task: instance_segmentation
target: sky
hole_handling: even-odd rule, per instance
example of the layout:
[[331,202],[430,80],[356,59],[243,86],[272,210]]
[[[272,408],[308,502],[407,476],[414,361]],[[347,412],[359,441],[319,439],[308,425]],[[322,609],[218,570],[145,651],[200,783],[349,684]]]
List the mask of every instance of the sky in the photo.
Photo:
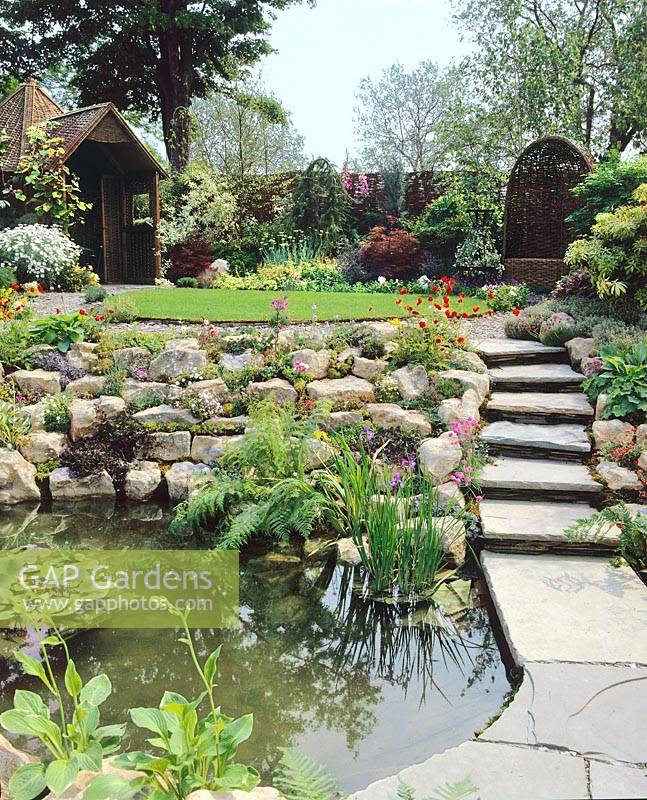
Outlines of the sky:
[[268,87],[291,113],[296,128],[305,138],[307,156],[327,156],[339,166],[343,163],[346,151],[358,152],[354,134],[354,95],[363,77],[379,78],[383,69],[398,61],[406,67],[412,67],[429,58],[442,66],[466,53],[468,48],[451,22],[449,0],[317,0],[316,8],[311,8],[305,3],[280,12],[273,24],[270,42],[278,52],[267,57],[263,62],[261,73]]

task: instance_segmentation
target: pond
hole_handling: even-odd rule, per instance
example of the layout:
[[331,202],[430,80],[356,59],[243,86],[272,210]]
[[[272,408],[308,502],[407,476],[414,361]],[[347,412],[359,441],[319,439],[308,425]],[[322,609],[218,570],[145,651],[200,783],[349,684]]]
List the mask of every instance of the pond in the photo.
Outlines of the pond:
[[[367,601],[353,591],[353,568],[338,566],[334,562],[304,563],[294,550],[252,550],[240,558],[241,626],[237,631],[203,630],[194,632],[203,658],[218,644],[224,645],[219,665],[219,700],[225,713],[235,716],[254,711],[254,734],[239,752],[240,760],[254,765],[269,779],[283,747],[293,747],[326,763],[340,781],[343,791],[352,791],[470,738],[499,708],[510,687],[486,608],[473,608],[454,620],[447,618],[442,628],[416,624],[420,615],[408,616],[395,606]],[[86,680],[101,671],[110,675],[115,691],[102,712],[103,724],[126,720],[129,706],[157,706],[164,690],[173,689],[191,698],[201,691],[176,631],[102,629],[76,633],[70,645],[78,670]],[[160,546],[170,518],[164,509],[151,504],[129,509],[96,505],[64,511],[2,510],[0,534],[5,547],[47,542],[87,548]],[[10,707],[15,688],[39,688],[9,659],[0,659],[0,709]],[[144,744],[129,730],[126,747]]]

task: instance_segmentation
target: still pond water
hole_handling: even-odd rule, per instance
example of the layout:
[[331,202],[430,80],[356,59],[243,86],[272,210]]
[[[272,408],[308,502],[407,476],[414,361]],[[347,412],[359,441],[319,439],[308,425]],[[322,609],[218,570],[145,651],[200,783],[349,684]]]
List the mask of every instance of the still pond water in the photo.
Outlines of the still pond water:
[[[240,562],[240,629],[231,631],[203,630],[195,632],[202,658],[220,643],[224,646],[219,664],[219,700],[225,713],[235,716],[254,711],[254,734],[239,750],[240,761],[255,765],[267,779],[276,765],[282,747],[294,747],[326,763],[339,779],[343,790],[352,791],[470,738],[499,708],[509,685],[485,608],[473,608],[441,632],[435,627],[409,625],[394,606],[367,602],[352,592],[353,570],[332,564],[305,565],[291,553],[277,559],[276,552],[249,552]],[[127,720],[129,706],[157,706],[164,690],[175,690],[191,698],[202,691],[175,631],[102,629],[77,633],[71,641],[72,655],[84,679],[105,671],[113,681],[114,693],[102,709],[102,725]],[[160,546],[168,526],[168,512],[153,505],[127,509],[94,503],[85,509],[77,505],[68,511],[41,512],[13,509],[0,511],[0,538],[4,547],[46,543],[87,548]],[[39,689],[11,660],[0,656],[0,710],[10,707],[15,688]],[[140,747],[144,740],[130,729],[124,746]],[[10,649],[5,641],[0,652]]]

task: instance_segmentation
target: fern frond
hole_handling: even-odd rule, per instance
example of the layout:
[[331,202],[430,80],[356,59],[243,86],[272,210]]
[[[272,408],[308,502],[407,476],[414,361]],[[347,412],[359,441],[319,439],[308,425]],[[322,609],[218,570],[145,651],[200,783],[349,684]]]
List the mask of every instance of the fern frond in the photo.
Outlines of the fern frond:
[[273,780],[274,785],[283,795],[288,800],[332,800],[338,793],[338,782],[328,771],[324,765],[303,754],[290,750],[284,750]]
[[239,549],[256,533],[262,529],[262,524],[267,514],[267,504],[263,502],[245,504],[233,517],[230,524],[220,535],[215,544],[216,549]]
[[445,784],[445,786],[437,789],[435,794],[430,797],[429,800],[465,800],[473,796],[478,790],[472,783],[470,779],[467,778],[452,784]]

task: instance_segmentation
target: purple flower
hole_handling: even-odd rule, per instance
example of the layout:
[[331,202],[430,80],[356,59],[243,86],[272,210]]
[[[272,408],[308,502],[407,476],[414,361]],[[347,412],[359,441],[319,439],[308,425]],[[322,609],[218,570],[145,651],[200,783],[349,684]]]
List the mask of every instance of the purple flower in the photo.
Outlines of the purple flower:
[[416,469],[416,461],[414,457],[409,455],[401,461],[401,466],[406,469],[413,471]]
[[583,374],[588,377],[592,375],[597,374],[602,371],[603,365],[603,360],[597,356],[592,358],[586,359],[582,366]]
[[369,427],[371,426],[363,426],[363,431],[365,435],[367,442],[372,442],[375,438],[375,432]]
[[297,373],[305,373],[309,369],[308,365],[299,359],[295,358],[293,363],[293,367]]
[[148,380],[149,376],[148,369],[143,367],[139,367],[133,370],[133,376],[139,380],[144,381]]
[[271,301],[271,307],[279,313],[285,311],[288,305],[288,301],[287,296],[280,299],[278,298]]
[[403,482],[402,476],[397,471],[393,476],[390,482],[390,488],[393,490],[397,490],[399,486],[401,486]]

